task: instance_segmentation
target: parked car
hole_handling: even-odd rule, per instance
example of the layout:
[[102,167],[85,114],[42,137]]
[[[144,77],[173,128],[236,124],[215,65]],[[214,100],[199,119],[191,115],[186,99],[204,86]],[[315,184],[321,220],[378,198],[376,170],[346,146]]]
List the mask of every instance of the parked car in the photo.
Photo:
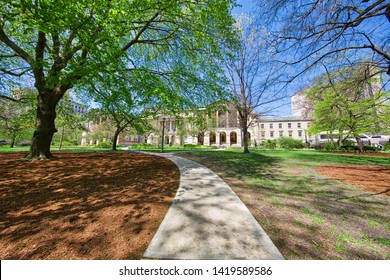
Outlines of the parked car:
[[390,136],[388,135],[375,135],[371,137],[371,145],[377,147],[381,149],[384,147],[385,143],[390,142]]

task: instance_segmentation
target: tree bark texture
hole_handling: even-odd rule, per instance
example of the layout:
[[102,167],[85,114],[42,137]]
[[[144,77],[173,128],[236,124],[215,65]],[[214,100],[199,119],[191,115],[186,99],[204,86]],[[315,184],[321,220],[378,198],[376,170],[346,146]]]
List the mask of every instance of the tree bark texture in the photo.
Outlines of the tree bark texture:
[[119,135],[121,131],[120,130],[116,130],[114,134],[112,146],[112,150],[115,151],[117,150],[117,140]]
[[38,94],[38,101],[36,119],[35,130],[33,134],[32,141],[28,158],[31,159],[45,159],[52,158],[53,156],[50,151],[51,142],[54,134],[57,130],[55,127],[56,110],[56,106],[61,98],[62,96],[57,93],[53,91],[47,91]]
[[246,110],[243,115],[242,122],[242,133],[243,133],[242,137],[243,139],[244,153],[250,153],[249,149],[248,132],[248,116]]
[[359,153],[364,153],[364,146],[362,141],[359,135],[354,135],[357,142],[357,146],[359,150]]

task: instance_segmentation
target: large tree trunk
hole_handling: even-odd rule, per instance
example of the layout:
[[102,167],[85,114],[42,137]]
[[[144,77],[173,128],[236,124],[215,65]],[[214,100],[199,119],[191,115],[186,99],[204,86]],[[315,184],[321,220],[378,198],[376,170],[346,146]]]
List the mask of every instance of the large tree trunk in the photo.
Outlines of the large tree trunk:
[[244,153],[250,153],[249,148],[248,130],[248,128],[245,124],[243,127],[243,136],[242,134],[243,139]]
[[63,95],[57,93],[53,91],[46,91],[38,94],[38,102],[36,118],[35,130],[33,136],[31,145],[28,157],[30,159],[45,159],[52,158],[53,156],[50,151],[51,142],[54,134],[57,130],[55,127],[56,110],[56,106]]
[[202,133],[199,133],[197,137],[198,139],[198,144],[200,145],[204,145],[204,137],[205,133],[204,132],[200,132]]
[[115,132],[113,137],[112,150],[115,151],[117,150],[117,143],[118,137],[121,131],[117,129]]

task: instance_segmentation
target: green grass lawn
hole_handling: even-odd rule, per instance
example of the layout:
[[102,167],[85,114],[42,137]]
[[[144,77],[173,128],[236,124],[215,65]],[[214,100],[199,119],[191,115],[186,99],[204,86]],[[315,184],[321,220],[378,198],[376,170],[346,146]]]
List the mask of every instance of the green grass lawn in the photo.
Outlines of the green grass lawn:
[[322,175],[315,170],[316,167],[335,164],[340,165],[374,165],[385,166],[385,171],[390,165],[390,158],[341,155],[310,151],[277,151],[256,150],[249,154],[243,154],[241,150],[208,151],[184,153],[178,155],[197,161],[213,170],[227,182],[239,196],[269,235],[286,259],[390,259],[390,197],[381,195],[376,195]]

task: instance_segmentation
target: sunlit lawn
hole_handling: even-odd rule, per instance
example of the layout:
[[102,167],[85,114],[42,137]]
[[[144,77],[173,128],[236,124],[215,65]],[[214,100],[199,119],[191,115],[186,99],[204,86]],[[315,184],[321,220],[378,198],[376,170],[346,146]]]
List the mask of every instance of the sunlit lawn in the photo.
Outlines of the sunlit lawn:
[[241,150],[227,150],[208,152],[192,152],[179,155],[199,162],[216,172],[231,186],[251,211],[282,253],[288,259],[390,259],[390,197],[368,192],[322,175],[315,170],[316,167],[335,164],[348,166],[353,165],[371,165],[383,166],[386,173],[390,173],[390,158],[355,156],[332,154],[310,151],[253,151],[249,154],[243,154]]

